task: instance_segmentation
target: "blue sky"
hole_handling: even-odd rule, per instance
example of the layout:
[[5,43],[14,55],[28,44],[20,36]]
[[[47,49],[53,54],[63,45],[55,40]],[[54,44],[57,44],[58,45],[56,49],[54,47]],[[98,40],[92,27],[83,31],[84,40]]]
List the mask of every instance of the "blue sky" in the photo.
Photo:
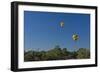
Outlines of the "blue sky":
[[[75,50],[75,43],[72,38],[72,35],[76,33],[78,34],[79,38],[76,45],[77,45],[78,48],[90,48],[90,15],[88,14],[81,14],[77,13],[79,14],[73,13],[61,13],[51,12],[53,13],[49,12],[40,12],[28,11],[24,11],[24,43],[25,47],[24,45],[25,50],[32,49],[36,50],[38,49],[43,50],[47,50],[52,49],[57,45],[58,45],[62,48],[67,48],[69,50]],[[60,22],[63,21],[64,23],[64,27],[62,28],[61,29]]]

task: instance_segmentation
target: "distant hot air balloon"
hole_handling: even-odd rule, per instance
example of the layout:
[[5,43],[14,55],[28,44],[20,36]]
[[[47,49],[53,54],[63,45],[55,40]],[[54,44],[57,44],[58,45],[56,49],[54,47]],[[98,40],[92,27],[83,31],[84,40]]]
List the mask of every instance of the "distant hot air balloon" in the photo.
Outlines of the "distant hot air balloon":
[[[75,44],[78,42],[76,42],[79,38],[80,37],[76,34],[73,34],[72,37],[72,38],[75,42]],[[76,49],[79,47],[75,46]]]
[[62,22],[64,21],[60,22],[60,26],[63,27],[64,27],[64,22]]

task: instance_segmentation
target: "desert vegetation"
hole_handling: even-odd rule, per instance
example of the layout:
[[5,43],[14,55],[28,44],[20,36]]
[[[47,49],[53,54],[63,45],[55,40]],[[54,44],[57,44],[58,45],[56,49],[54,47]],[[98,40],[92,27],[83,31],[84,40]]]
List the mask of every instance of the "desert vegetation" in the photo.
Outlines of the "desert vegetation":
[[34,50],[24,51],[24,60],[25,62],[32,61],[42,61],[55,60],[61,60],[74,59],[86,59],[90,58],[90,50],[86,48],[80,48],[76,51],[70,51],[66,48],[59,48],[61,47],[57,45],[57,46],[54,47],[54,48],[47,51],[36,51]]

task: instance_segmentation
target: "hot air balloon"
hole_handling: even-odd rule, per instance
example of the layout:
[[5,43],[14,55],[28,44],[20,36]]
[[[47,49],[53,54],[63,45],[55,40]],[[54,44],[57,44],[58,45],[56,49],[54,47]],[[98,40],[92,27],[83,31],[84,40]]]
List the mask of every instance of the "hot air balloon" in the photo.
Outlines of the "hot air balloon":
[[79,38],[80,37],[76,34],[73,34],[72,37],[73,41],[74,39],[75,45],[76,50],[78,47],[76,45],[77,41]]
[[76,34],[72,34],[74,35],[72,37],[74,41],[77,41],[79,38],[80,37]]
[[62,22],[64,21],[60,22],[60,25],[63,29],[64,25],[64,22]]

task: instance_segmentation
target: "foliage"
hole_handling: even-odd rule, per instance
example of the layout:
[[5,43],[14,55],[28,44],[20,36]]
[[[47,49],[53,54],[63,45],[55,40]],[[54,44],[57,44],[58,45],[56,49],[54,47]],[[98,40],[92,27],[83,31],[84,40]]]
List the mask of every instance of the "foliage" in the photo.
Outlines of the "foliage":
[[89,50],[82,48],[80,48],[77,52],[77,57],[78,59],[89,58],[90,57],[90,53]]
[[60,46],[59,45],[55,46],[53,49],[46,51],[33,51],[35,50],[27,51],[28,52],[24,51],[24,61],[40,61],[53,60],[61,60],[74,59],[85,59],[90,58],[90,51],[84,48],[81,48],[77,51],[68,51],[67,48],[60,48]]
[[24,60],[27,61],[32,61],[34,57],[33,56],[33,51],[29,51],[25,53],[24,56]]

